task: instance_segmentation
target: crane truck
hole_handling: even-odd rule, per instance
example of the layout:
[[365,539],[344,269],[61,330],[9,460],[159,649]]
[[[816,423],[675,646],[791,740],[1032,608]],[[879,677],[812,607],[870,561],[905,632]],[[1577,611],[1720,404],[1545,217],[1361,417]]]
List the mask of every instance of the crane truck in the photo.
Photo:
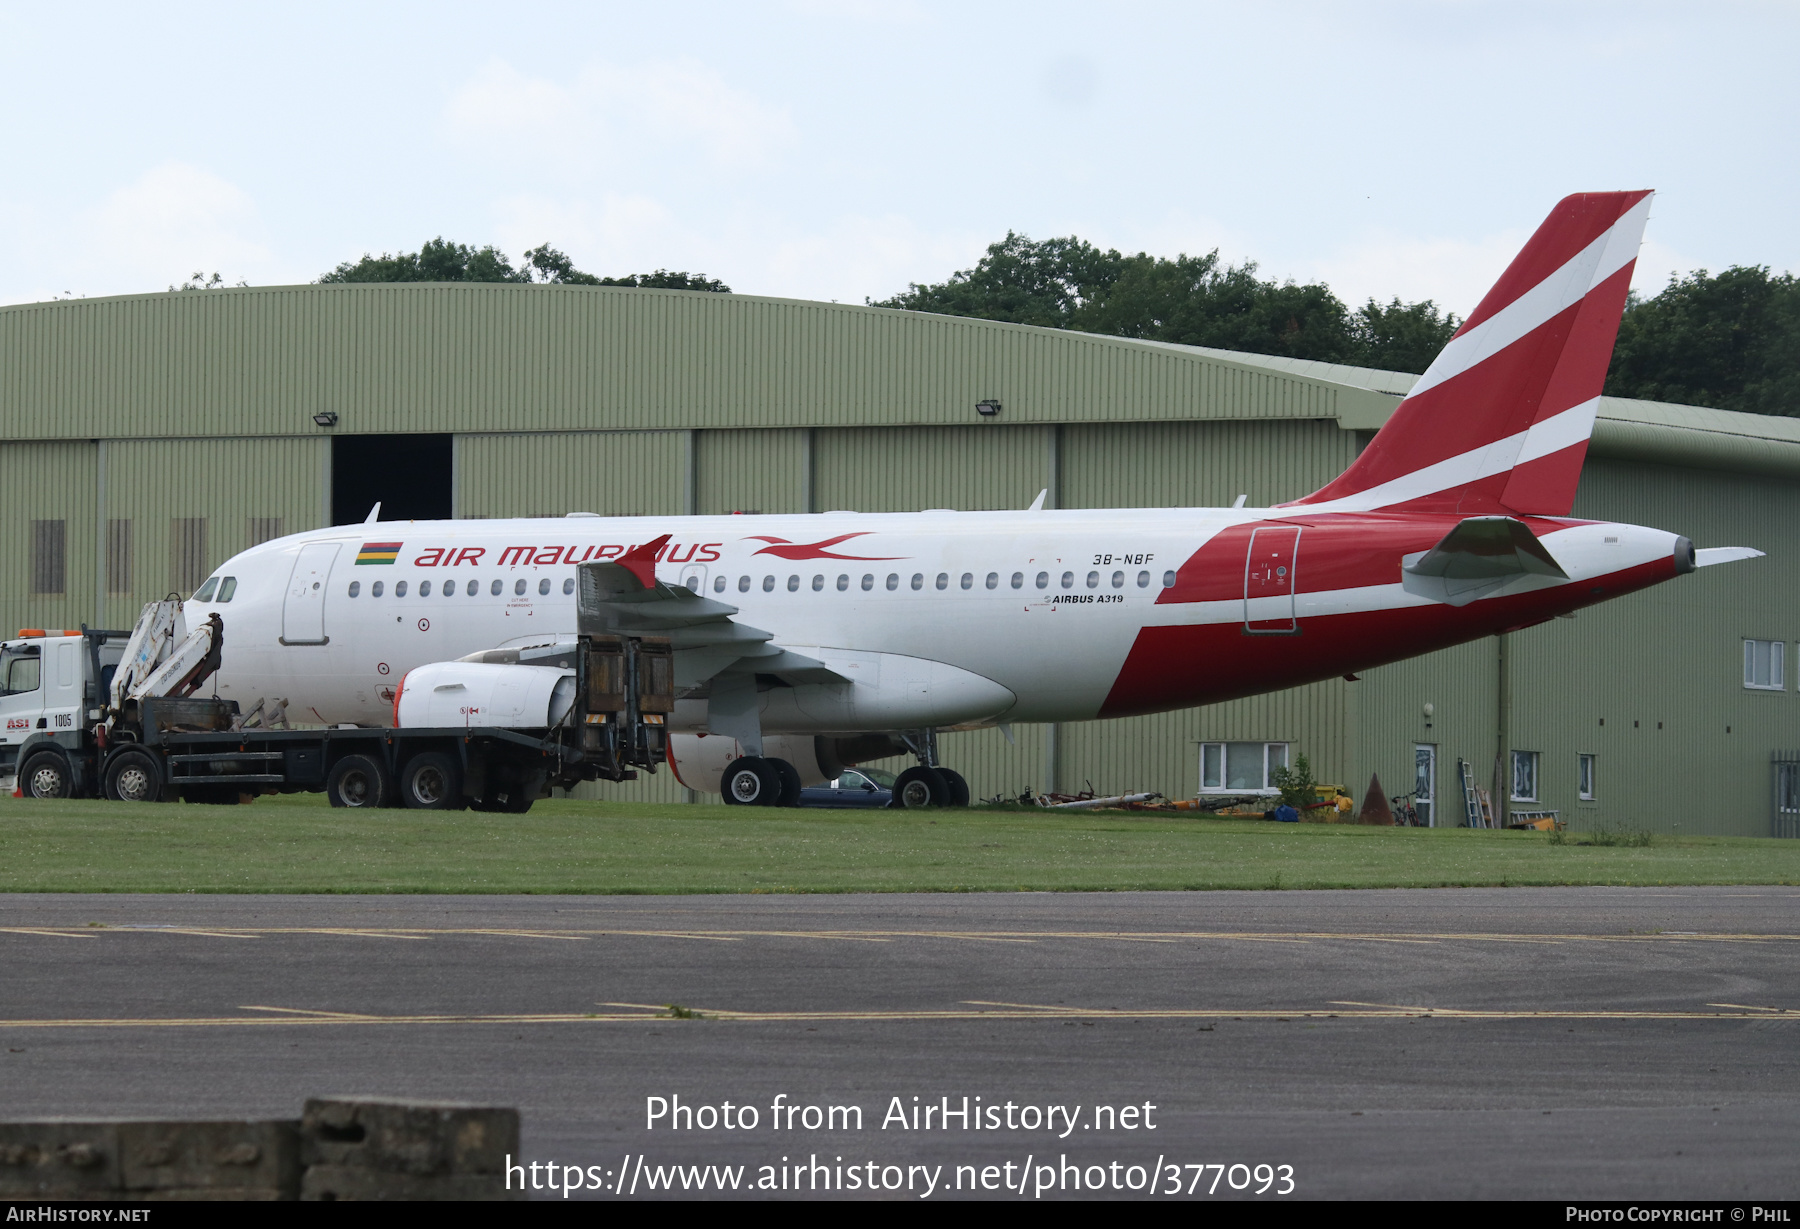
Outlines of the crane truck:
[[394,727],[293,728],[281,699],[265,697],[244,714],[236,701],[200,694],[219,663],[226,629],[218,612],[190,629],[179,596],[146,604],[134,628],[125,631],[26,629],[0,644],[0,781],[11,778],[14,796],[237,804],[262,794],[323,791],[333,806],[484,810],[522,813],[552,788],[589,780],[629,780],[667,761],[667,717],[673,707],[673,656],[667,637],[582,634],[529,638],[408,673],[394,699]]

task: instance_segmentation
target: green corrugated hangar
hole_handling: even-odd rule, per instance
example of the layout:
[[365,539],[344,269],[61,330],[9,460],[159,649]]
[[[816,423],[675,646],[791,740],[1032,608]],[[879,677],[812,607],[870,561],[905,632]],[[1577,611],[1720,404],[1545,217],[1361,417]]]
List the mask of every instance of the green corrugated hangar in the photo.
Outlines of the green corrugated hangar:
[[[129,626],[144,600],[192,588],[228,555],[278,535],[362,519],[378,499],[387,518],[1024,508],[1043,489],[1052,508],[1270,504],[1314,490],[1344,469],[1412,384],[1409,375],[866,307],[681,291],[514,285],[354,285],[232,289],[33,304],[0,309],[0,506],[13,513],[0,540],[0,623],[7,627]],[[1800,421],[1609,398],[1603,401],[1574,514],[1682,532],[1700,546],[1755,545],[1770,557],[1702,572],[1549,624],[1334,681],[1233,703],[1133,719],[948,735],[945,752],[982,796],[1043,790],[1239,794],[1266,786],[1269,763],[1306,753],[1320,778],[1361,792],[1373,772],[1392,793],[1417,790],[1435,824],[1464,823],[1460,764],[1515,811],[1555,809],[1571,825],[1742,835],[1793,834],[1796,777],[1771,761],[1800,742],[1784,649],[1794,641]],[[608,795],[677,800],[681,789],[664,773]]]

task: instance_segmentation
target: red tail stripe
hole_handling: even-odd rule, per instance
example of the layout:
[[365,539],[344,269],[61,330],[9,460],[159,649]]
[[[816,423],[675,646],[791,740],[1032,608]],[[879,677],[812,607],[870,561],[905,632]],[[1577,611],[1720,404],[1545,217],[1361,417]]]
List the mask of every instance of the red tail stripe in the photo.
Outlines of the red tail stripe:
[[1594,242],[1635,205],[1651,194],[1647,191],[1577,194],[1561,200],[1459,330],[1459,334],[1470,330],[1508,306]]

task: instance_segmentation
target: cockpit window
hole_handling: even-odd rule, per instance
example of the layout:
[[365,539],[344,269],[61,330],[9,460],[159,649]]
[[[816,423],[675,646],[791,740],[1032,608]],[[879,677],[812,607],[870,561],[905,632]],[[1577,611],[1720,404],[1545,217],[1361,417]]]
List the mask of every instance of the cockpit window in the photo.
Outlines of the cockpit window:
[[219,583],[219,577],[211,577],[193,594],[192,601],[203,603],[211,601],[214,593]]
[[222,578],[218,592],[217,599],[218,603],[227,603],[231,601],[235,593],[237,582],[235,577],[228,576]]
[[33,647],[0,652],[0,695],[7,695],[38,690],[40,683],[40,662],[38,648]]

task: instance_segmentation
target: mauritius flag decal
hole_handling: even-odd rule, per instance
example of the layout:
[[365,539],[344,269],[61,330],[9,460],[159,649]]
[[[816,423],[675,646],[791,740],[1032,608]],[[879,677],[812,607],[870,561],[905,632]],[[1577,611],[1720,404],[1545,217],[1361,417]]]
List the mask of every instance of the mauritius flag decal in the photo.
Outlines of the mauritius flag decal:
[[374,564],[394,564],[403,542],[372,542],[363,544],[355,561],[357,565]]

